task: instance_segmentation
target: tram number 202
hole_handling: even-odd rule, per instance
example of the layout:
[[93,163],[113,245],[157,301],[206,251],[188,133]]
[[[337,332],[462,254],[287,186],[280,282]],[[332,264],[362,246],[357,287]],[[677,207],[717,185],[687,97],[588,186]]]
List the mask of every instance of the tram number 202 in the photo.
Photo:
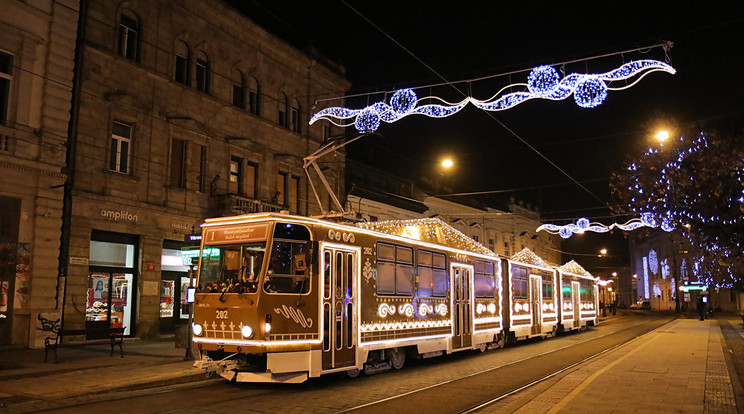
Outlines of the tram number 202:
[[227,319],[228,317],[228,312],[225,308],[225,310],[216,310],[216,319]]

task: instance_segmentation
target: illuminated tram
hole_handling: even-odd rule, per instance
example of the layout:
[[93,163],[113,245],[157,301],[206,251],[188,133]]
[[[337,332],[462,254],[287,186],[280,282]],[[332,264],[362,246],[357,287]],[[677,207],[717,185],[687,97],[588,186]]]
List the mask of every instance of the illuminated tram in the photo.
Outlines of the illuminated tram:
[[[407,357],[425,358],[459,351],[502,347],[508,338],[519,339],[535,336],[551,336],[558,328],[559,313],[558,272],[551,268],[501,259],[481,245],[435,218],[404,222],[361,223],[355,226],[284,214],[260,213],[249,215],[209,219],[202,225],[202,243],[194,305],[193,338],[203,357],[194,365],[208,372],[215,371],[228,380],[243,382],[299,382],[328,373],[344,372],[351,376],[402,367]],[[586,307],[590,298],[596,321],[596,288],[587,296],[576,297],[576,307]]]

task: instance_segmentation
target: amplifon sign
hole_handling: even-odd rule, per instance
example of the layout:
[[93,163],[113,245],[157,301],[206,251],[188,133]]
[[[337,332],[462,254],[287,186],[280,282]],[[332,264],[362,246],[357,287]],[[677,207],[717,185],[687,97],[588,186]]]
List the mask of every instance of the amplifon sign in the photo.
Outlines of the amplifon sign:
[[117,221],[123,221],[138,222],[138,216],[127,211],[123,210],[118,211],[114,210],[100,209],[100,215],[105,218],[111,219]]

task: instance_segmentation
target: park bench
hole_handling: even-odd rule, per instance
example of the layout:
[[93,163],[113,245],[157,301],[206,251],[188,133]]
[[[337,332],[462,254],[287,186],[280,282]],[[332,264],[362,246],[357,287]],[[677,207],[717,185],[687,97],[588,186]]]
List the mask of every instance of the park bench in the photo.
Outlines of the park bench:
[[[123,341],[124,327],[111,327],[107,325],[105,327],[81,329],[62,329],[60,319],[54,320],[50,320],[39,315],[38,318],[41,323],[41,330],[49,335],[44,339],[45,349],[45,357],[44,362],[47,362],[48,352],[50,349],[54,351],[55,361],[58,362],[57,357],[57,347],[76,347],[105,344],[109,342],[111,349],[110,356],[113,356],[115,346],[119,347],[121,356],[123,359]],[[62,338],[66,336],[74,336],[77,335],[85,335],[86,342],[62,343]],[[93,341],[97,339],[106,339],[106,341]]]

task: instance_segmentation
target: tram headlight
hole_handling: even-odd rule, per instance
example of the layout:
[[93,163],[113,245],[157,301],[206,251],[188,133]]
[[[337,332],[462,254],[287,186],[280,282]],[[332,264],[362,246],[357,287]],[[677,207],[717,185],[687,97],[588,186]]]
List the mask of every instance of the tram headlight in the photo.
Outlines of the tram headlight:
[[251,338],[253,334],[253,330],[251,326],[246,325],[241,328],[241,333],[244,338]]
[[201,325],[199,324],[194,323],[192,327],[193,334],[197,336],[201,336],[202,332],[203,334],[203,329]]

